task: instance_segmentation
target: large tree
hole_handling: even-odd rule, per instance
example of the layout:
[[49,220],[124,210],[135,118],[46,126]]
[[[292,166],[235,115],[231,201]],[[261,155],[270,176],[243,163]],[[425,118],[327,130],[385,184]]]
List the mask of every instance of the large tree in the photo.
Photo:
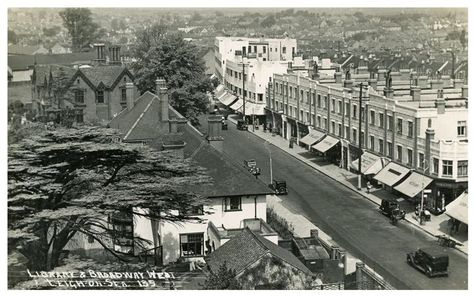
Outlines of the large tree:
[[84,47],[97,40],[104,31],[99,30],[99,25],[92,20],[92,14],[90,10],[86,8],[67,8],[59,13],[60,17],[62,18],[64,27],[67,29],[72,40],[72,47],[75,52],[80,51]]
[[[156,151],[146,146],[121,143],[115,130],[100,127],[58,128],[50,131],[39,125],[26,128],[26,132],[17,131],[17,137],[10,137],[8,156],[8,240],[9,253],[20,253],[26,260],[26,266],[33,270],[47,270],[58,266],[63,249],[76,234],[81,233],[92,238],[118,259],[126,261],[124,257],[114,252],[110,242],[113,237],[107,218],[123,212],[147,217],[151,219],[177,222],[200,219],[187,215],[192,208],[202,204],[204,200],[198,195],[189,190],[191,186],[210,182],[202,168],[192,165],[189,161]],[[151,243],[138,238],[135,243],[143,246]],[[150,210],[136,212],[137,207]]]
[[170,103],[175,109],[186,117],[194,124],[198,124],[197,116],[205,112],[208,106],[208,98],[206,93],[212,90],[212,84],[205,74],[205,64],[202,58],[199,54],[199,49],[192,43],[185,41],[181,34],[169,32],[166,27],[156,24],[139,32],[134,52],[137,62],[132,65],[135,73],[136,82],[139,89],[142,92],[155,90],[155,81],[159,76],[165,79],[170,90]]

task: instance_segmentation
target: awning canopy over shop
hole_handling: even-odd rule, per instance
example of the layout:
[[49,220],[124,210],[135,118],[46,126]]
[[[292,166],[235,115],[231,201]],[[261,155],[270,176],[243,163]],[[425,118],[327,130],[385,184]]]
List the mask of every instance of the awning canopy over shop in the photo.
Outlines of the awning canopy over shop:
[[468,225],[468,194],[469,193],[465,192],[462,194],[457,198],[449,204],[446,206],[446,210],[445,213],[449,216],[467,225]]
[[[383,164],[383,159],[373,154],[368,152],[364,152],[361,157],[361,173],[365,175],[376,174],[382,170],[384,163]],[[359,158],[351,163],[351,168],[357,171],[359,170]]]
[[217,99],[218,98],[225,92],[225,90],[224,85],[220,84],[221,85],[218,85],[214,91],[214,93]]
[[265,115],[265,111],[264,109],[265,105],[263,104],[257,104],[249,102],[246,102],[245,105],[245,114],[248,115]]
[[311,147],[318,151],[322,153],[324,153],[334,146],[339,142],[339,139],[333,137],[328,135],[326,135],[326,137],[322,140]]
[[398,182],[410,172],[410,170],[409,169],[392,162],[391,162],[378,173],[374,178],[375,179],[389,186],[392,186]]
[[238,100],[233,103],[234,104],[229,105],[230,108],[234,110],[234,111],[239,109],[241,108],[243,104],[243,100],[239,98]]
[[416,172],[412,172],[408,178],[394,188],[396,190],[408,196],[409,197],[414,197],[430,184],[433,180],[433,179],[423,175]]
[[232,94],[227,92],[224,96],[219,99],[219,101],[223,104],[227,106],[233,103],[237,98],[236,96]]
[[325,134],[322,132],[315,130],[311,130],[307,135],[300,139],[300,143],[302,143],[306,145],[311,146],[323,138]]

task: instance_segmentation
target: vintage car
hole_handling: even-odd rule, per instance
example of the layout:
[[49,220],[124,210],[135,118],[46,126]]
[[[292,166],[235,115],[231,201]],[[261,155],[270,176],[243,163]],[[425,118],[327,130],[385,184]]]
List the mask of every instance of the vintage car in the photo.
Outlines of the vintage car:
[[237,123],[237,129],[240,130],[248,130],[248,127],[244,120],[238,120]]
[[400,209],[399,204],[398,202],[394,200],[382,199],[382,200],[381,204],[379,208],[382,214],[386,215],[387,216],[392,219],[399,220],[404,218],[406,213],[406,212]]
[[256,167],[257,165],[256,161],[254,160],[256,159],[247,159],[249,160],[244,160],[244,165],[249,171],[252,167]]
[[273,179],[273,183],[268,186],[278,195],[287,195],[288,193],[287,187],[286,185],[286,181]]
[[427,248],[421,248],[413,252],[407,254],[407,263],[412,266],[421,271],[425,274],[430,277],[437,276],[448,276],[449,257],[443,249],[438,247],[429,247]]

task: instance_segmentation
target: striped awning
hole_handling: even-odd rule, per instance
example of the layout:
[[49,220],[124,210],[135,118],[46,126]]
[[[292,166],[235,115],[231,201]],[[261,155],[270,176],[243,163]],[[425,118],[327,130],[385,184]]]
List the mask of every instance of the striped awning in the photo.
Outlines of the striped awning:
[[397,183],[403,178],[410,172],[410,169],[404,167],[395,163],[391,162],[378,173],[374,178],[374,179],[379,181],[385,184],[385,185],[392,186]]
[[245,102],[245,114],[248,115],[265,115],[265,109],[264,111],[265,105],[266,104],[258,104],[250,102]]
[[413,197],[415,196],[428,186],[433,180],[433,179],[423,175],[416,172],[412,172],[408,178],[394,188],[396,190],[408,196],[409,197]]
[[330,149],[338,143],[339,143],[339,139],[333,137],[328,135],[326,135],[326,137],[322,140],[311,147],[318,151],[322,153],[324,153]]
[[236,96],[230,93],[226,93],[219,101],[223,104],[227,106],[233,103],[237,98]]
[[307,135],[300,139],[300,143],[302,143],[306,145],[311,146],[323,138],[325,135],[324,133],[317,130],[311,130]]
[[218,85],[214,91],[214,93],[217,99],[218,98],[225,92],[225,90],[224,85],[220,84],[221,85]]

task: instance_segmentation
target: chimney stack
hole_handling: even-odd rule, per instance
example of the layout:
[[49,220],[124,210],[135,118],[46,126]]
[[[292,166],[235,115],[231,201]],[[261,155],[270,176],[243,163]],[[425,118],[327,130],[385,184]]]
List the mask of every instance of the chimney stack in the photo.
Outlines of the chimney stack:
[[208,132],[207,139],[210,144],[219,151],[222,152],[223,150],[223,138],[224,140],[222,133],[222,117],[220,116],[209,116],[208,119]]
[[105,55],[105,44],[99,43],[101,44],[94,44],[94,46],[96,50],[97,55],[95,61],[99,63],[105,63],[106,60]]
[[417,86],[412,86],[410,90],[410,94],[412,97],[413,101],[420,101],[421,99],[421,91],[419,87]]
[[168,122],[169,120],[169,110],[168,91],[166,85],[166,81],[162,78],[158,78],[156,81],[156,93],[158,97],[160,100],[160,104],[161,108],[160,109],[161,117],[161,121],[164,122]]
[[120,55],[120,46],[113,46],[109,47],[109,52],[110,56],[109,61],[110,59],[110,64],[121,64]]
[[336,84],[337,83],[342,83],[342,73],[340,72],[335,72],[334,74]]
[[416,80],[416,85],[421,88],[426,88],[428,85],[428,80],[427,76],[419,76]]
[[169,122],[169,132],[172,133],[177,133],[178,131],[178,120],[174,118],[175,119],[170,119]]
[[461,79],[454,79],[453,82],[453,88],[456,89],[460,89],[460,88],[462,89],[463,84],[463,80]]
[[127,109],[129,110],[133,109],[134,105],[135,95],[135,87],[133,83],[132,82],[129,82],[125,84],[126,89],[126,95],[127,99],[126,101],[127,105]]

